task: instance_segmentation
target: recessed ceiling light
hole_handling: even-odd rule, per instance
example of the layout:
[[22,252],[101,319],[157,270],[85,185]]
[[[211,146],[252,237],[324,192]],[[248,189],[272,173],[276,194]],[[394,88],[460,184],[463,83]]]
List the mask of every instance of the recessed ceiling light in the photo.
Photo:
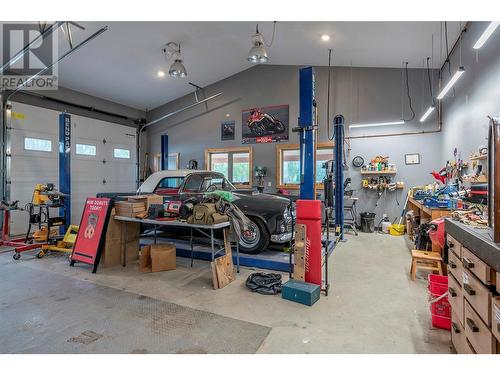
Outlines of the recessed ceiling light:
[[227,112],[225,116],[227,117],[230,117],[230,114],[228,113]]
[[330,35],[326,34],[324,34],[321,36],[321,40],[324,41],[329,41],[330,39]]
[[165,72],[160,70],[160,71],[157,72],[157,76],[159,77],[163,77],[165,76]]

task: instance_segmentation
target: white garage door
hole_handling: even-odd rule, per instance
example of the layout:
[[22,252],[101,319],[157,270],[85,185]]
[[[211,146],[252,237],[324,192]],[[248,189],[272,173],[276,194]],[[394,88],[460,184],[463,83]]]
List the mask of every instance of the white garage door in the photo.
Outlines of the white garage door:
[[[99,192],[132,192],[136,190],[136,137],[134,128],[75,115],[71,115],[71,153],[72,223],[78,225],[85,200]],[[35,184],[40,183],[53,183],[59,188],[59,112],[20,103],[13,103],[12,129],[11,136],[12,143],[11,200],[20,200],[20,206],[30,202]],[[14,212],[12,216],[11,234],[20,234],[26,231],[28,218],[26,213]]]

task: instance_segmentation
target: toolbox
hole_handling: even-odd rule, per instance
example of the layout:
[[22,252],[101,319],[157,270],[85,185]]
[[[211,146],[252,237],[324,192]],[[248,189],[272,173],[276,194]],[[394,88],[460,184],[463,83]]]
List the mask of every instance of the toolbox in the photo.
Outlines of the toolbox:
[[282,298],[292,301],[300,303],[305,305],[312,306],[315,302],[319,300],[320,296],[320,288],[318,285],[302,281],[296,280],[291,279],[282,285]]

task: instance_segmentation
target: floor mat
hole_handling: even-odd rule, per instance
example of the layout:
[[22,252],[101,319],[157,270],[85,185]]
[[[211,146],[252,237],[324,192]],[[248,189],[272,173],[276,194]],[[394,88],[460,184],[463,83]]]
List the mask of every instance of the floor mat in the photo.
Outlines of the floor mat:
[[148,297],[47,272],[12,264],[2,266],[0,289],[0,353],[213,353],[255,353],[271,330],[267,327],[158,300]]

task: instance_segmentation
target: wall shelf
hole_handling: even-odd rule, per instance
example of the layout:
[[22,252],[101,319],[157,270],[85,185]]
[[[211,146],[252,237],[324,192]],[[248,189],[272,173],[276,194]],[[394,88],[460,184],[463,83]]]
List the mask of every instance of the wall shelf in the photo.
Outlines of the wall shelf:
[[397,171],[395,170],[391,170],[387,171],[361,171],[360,173],[363,175],[393,175],[397,173]]
[[471,161],[478,160],[483,160],[487,159],[488,155],[481,155],[477,156],[471,157],[470,158]]

